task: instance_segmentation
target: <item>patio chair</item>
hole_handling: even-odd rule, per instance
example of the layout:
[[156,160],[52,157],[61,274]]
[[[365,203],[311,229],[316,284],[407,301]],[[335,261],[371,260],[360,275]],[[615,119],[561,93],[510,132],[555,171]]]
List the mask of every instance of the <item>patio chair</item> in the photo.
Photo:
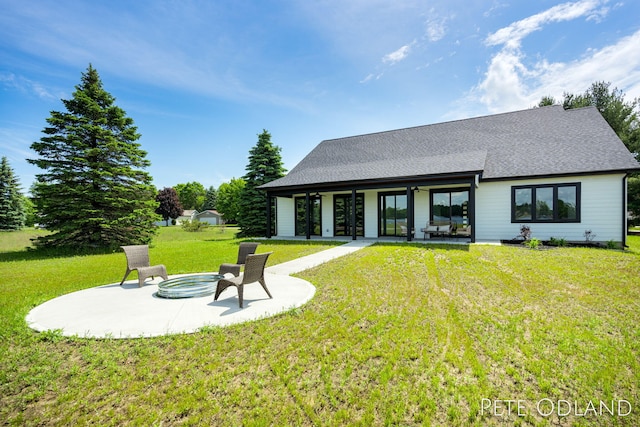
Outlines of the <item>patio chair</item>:
[[227,263],[222,264],[218,270],[218,274],[224,275],[226,273],[230,273],[237,277],[240,273],[241,268],[245,263],[246,257],[251,254],[254,254],[259,243],[249,242],[242,242],[239,246],[238,255],[237,260],[235,264]]
[[122,286],[127,277],[132,270],[137,270],[138,274],[138,280],[139,288],[143,286],[145,280],[150,277],[153,279],[156,275],[168,280],[167,272],[165,266],[161,264],[152,266],[150,265],[148,245],[131,245],[127,246],[121,246],[125,253],[127,260],[127,267],[126,272],[120,284]]
[[214,300],[218,300],[218,298],[223,291],[230,286],[235,286],[238,291],[239,307],[243,309],[243,295],[244,285],[259,282],[262,287],[270,298],[273,298],[266,285],[264,275],[264,271],[267,259],[272,252],[268,252],[269,253],[255,254],[247,255],[244,272],[241,276],[228,279],[222,279],[218,281],[216,290]]

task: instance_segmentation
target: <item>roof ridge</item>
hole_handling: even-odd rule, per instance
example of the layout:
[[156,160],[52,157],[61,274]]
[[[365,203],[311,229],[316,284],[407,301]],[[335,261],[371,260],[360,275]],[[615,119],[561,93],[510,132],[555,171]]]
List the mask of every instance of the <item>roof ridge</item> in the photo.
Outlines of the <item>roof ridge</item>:
[[[363,137],[377,135],[381,135],[400,131],[417,129],[434,126],[438,126],[448,124],[489,118],[516,114],[530,111],[538,109],[548,109],[561,107],[561,111],[567,111],[559,104],[556,104],[548,106],[536,107],[507,112],[498,113],[486,115],[455,119],[447,121],[407,127],[375,132],[366,133],[360,134],[337,138],[332,138],[321,141],[321,143],[332,141],[336,141],[345,140],[353,138]],[[586,107],[581,107],[574,110],[579,110],[589,108],[596,108],[592,106],[588,106]]]

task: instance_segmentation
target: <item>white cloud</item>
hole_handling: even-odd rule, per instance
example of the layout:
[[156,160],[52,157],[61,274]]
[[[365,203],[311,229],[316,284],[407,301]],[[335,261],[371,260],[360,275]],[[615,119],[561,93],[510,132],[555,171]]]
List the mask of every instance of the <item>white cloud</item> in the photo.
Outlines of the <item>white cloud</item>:
[[411,44],[408,44],[401,47],[395,51],[386,55],[382,59],[382,63],[388,63],[392,65],[403,60],[407,58],[411,49]]
[[493,56],[482,81],[470,91],[469,99],[477,101],[486,106],[491,113],[528,108],[538,103],[542,96],[550,95],[561,99],[564,92],[583,93],[594,81],[606,81],[626,92],[628,98],[632,99],[640,95],[640,58],[637,54],[640,49],[640,31],[620,39],[613,44],[599,49],[588,49],[580,59],[568,62],[550,62],[543,57],[532,65],[526,66],[524,60],[526,55],[521,46],[521,41],[532,32],[542,30],[545,24],[580,18],[601,19],[608,10],[602,1],[586,0],[577,2],[561,4],[540,13],[516,22],[489,35],[485,41],[486,45],[502,45],[501,50]]
[[448,18],[444,17],[440,17],[436,15],[434,9],[431,9],[429,13],[430,13],[430,17],[425,21],[426,31],[426,38],[431,42],[436,42],[440,40],[445,37],[447,28],[446,25]]
[[21,76],[17,76],[13,73],[5,74],[0,74],[0,83],[6,86],[19,91],[35,95],[40,98],[47,100],[51,100],[59,98],[54,95],[44,85]]
[[541,30],[543,25],[548,23],[566,21],[585,16],[589,19],[591,18],[602,17],[608,9],[599,7],[604,3],[600,0],[584,0],[572,3],[566,3],[555,6],[545,11],[516,22],[489,35],[485,41],[488,46],[499,45],[504,45],[509,48],[518,48],[522,39],[533,32]]

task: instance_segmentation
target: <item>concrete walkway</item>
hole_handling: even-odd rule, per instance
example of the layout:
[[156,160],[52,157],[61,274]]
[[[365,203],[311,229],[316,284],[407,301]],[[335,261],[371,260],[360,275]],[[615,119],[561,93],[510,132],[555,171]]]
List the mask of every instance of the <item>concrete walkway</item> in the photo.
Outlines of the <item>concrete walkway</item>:
[[[160,278],[150,281],[141,288],[137,286],[137,279],[127,281],[122,287],[115,283],[66,294],[44,303],[30,311],[26,318],[28,325],[37,331],[60,330],[62,335],[92,338],[136,338],[195,332],[204,326],[224,326],[267,317],[304,305],[315,295],[315,287],[310,283],[290,275],[356,251],[374,242],[355,241],[265,269],[265,280],[274,299],[270,299],[259,284],[245,286],[244,297],[244,308],[239,309],[236,288],[226,289],[217,301],[213,301],[213,295],[199,298],[166,299],[155,296]],[[185,275],[172,275],[171,278]]]

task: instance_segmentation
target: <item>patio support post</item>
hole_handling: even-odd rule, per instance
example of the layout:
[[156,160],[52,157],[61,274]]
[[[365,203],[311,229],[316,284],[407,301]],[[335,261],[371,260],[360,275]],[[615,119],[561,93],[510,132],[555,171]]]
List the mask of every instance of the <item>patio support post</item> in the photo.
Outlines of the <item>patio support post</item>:
[[477,183],[475,175],[471,182],[469,194],[469,213],[468,211],[469,219],[469,224],[471,228],[470,239],[470,243],[475,243],[475,235],[476,231],[475,218],[476,217],[475,212],[475,192]]
[[305,203],[306,207],[305,211],[306,221],[305,229],[306,233],[306,239],[310,241],[311,235],[311,230],[310,226],[311,220],[311,212],[310,193],[307,191],[305,195]]
[[407,196],[407,242],[412,242],[412,231],[414,227],[414,203],[413,192],[411,186],[406,186]]
[[271,208],[272,202],[272,198],[271,194],[267,193],[266,197],[267,201],[266,224],[267,228],[266,229],[266,238],[270,238],[272,237],[271,233],[272,217]]
[[357,240],[356,214],[356,189],[354,188],[352,189],[351,200],[351,221],[352,240]]

